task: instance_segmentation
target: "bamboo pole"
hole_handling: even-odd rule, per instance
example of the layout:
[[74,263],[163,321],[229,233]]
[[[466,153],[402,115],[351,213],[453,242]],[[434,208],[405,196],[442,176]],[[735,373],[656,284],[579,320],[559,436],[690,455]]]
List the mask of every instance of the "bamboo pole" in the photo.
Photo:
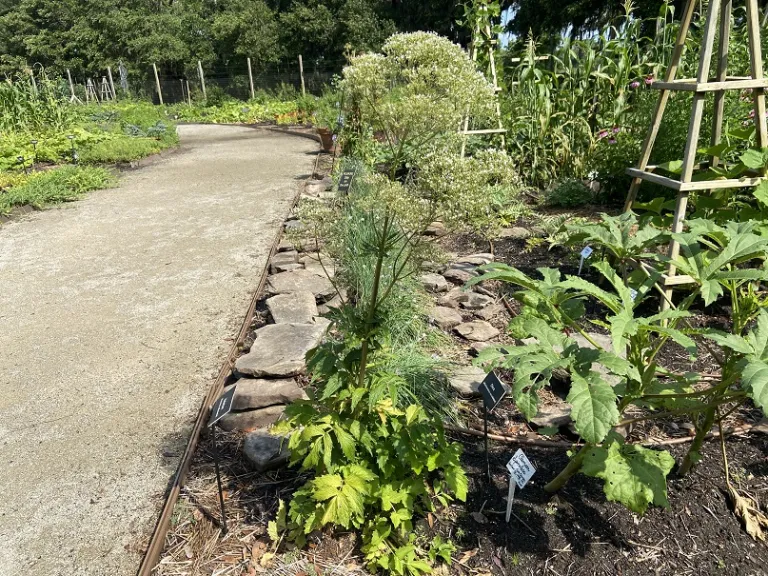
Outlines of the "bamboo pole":
[[305,85],[304,76],[302,55],[300,54],[298,58],[299,62],[299,66],[301,83],[302,96],[306,96]]
[[203,99],[207,101],[207,95],[205,82],[203,70],[202,65],[200,60],[198,60],[198,71],[201,84],[202,91],[203,93]]
[[153,63],[153,69],[156,83],[156,87],[159,99],[159,101],[160,105],[164,105],[164,103],[162,93],[157,67],[155,63]]
[[251,99],[254,99],[255,97],[254,85],[252,71],[251,61],[250,56],[247,60],[248,74],[249,75],[250,91]]
[[109,83],[111,90],[113,99],[116,100],[116,92],[114,84],[113,79],[111,68],[111,67],[108,66],[107,68]]

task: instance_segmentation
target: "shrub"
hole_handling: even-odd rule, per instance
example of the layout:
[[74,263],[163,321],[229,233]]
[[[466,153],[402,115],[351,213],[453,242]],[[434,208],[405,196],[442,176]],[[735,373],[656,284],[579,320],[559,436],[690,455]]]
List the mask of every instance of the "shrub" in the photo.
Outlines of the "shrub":
[[75,200],[84,193],[93,190],[106,188],[114,185],[115,179],[111,173],[101,168],[73,166],[65,166],[60,168],[33,174],[20,183],[0,194],[0,213],[7,214],[15,206],[29,205],[41,209],[48,205]]
[[148,138],[144,138],[138,137],[134,138],[122,137],[100,142],[84,150],[80,154],[80,160],[85,163],[112,163],[133,161],[158,152],[163,148],[156,139]]
[[594,195],[591,189],[580,179],[567,179],[557,183],[547,192],[546,199],[547,204],[554,207],[571,208],[580,207],[589,204],[594,201]]

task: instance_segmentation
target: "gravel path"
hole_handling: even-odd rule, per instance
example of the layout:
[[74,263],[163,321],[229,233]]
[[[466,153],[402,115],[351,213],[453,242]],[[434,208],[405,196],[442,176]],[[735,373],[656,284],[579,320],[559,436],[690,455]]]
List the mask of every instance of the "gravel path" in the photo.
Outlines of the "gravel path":
[[297,189],[297,178],[310,174],[317,144],[309,140],[251,128],[216,126],[181,126],[181,151],[148,167],[125,175],[116,189],[91,193],[86,199],[4,225],[0,230],[0,570],[2,576],[118,576],[135,574],[145,544],[201,401],[235,336],[273,240]]

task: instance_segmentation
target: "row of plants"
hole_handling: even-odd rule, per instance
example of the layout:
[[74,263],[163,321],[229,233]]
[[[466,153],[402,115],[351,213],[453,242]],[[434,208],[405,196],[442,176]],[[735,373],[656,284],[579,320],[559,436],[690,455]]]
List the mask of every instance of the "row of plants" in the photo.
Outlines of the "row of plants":
[[461,446],[447,439],[442,422],[453,415],[439,366],[422,366],[408,377],[403,360],[416,347],[428,350],[439,333],[425,327],[409,303],[418,292],[413,281],[423,259],[435,256],[434,246],[423,233],[438,218],[451,230],[479,230],[498,216],[492,200],[510,207],[518,197],[521,183],[510,159],[504,152],[489,150],[462,159],[456,127],[467,110],[488,117],[493,110],[494,90],[460,47],[431,33],[391,36],[380,53],[353,57],[339,84],[343,106],[339,141],[345,153],[345,168],[355,167],[356,176],[349,194],[329,205],[312,203],[303,209],[303,219],[312,223],[340,265],[334,280],[346,303],[331,315],[332,326],[328,340],[310,354],[308,366],[313,378],[310,399],[290,405],[277,431],[289,433],[292,464],[313,475],[281,510],[269,530],[276,539],[283,533],[301,545],[309,533],[327,526],[359,530],[368,568],[400,574],[425,574],[438,557],[450,562],[453,545],[438,537],[429,538],[414,531],[414,520],[467,495],[468,481],[460,463]]

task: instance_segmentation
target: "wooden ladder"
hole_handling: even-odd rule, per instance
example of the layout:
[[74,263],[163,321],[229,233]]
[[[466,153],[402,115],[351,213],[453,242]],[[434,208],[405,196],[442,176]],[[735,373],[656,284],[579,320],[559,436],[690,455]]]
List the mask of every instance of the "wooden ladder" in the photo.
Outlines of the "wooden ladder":
[[[626,171],[633,178],[623,210],[631,210],[641,183],[647,180],[678,192],[671,232],[676,233],[682,232],[690,191],[755,187],[763,180],[764,174],[760,173],[739,178],[708,181],[693,181],[694,170],[708,166],[717,166],[720,161],[715,155],[704,165],[695,163],[706,96],[714,92],[714,112],[711,145],[715,146],[721,142],[726,91],[752,89],[758,147],[762,149],[768,145],[766,122],[765,90],[768,84],[763,75],[763,59],[761,54],[759,13],[756,0],[745,0],[746,8],[751,77],[727,76],[727,69],[733,0],[710,0],[703,35],[697,77],[692,79],[676,79],[684,47],[698,0],[688,0],[683,13],[680,28],[670,63],[663,81],[653,82],[652,87],[661,90],[650,128],[642,147],[640,159],[636,167]],[[670,94],[674,91],[693,91],[693,102],[680,178],[676,179],[655,173],[657,166],[648,164]],[[676,274],[675,266],[671,263],[661,280],[664,290],[663,310],[672,307],[672,287],[694,283],[690,276]],[[716,77],[710,80],[709,73],[718,27],[720,40],[718,48]],[[668,256],[673,259],[679,255],[679,243],[673,239],[668,248]]]

